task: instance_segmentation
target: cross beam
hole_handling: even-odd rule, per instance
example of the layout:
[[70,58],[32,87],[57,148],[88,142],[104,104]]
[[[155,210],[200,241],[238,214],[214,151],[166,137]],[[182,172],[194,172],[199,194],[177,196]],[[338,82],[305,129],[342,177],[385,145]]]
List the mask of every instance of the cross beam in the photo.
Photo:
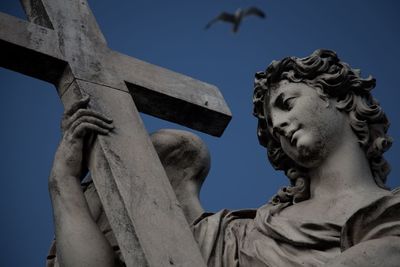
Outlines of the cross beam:
[[89,108],[101,112],[114,119],[115,131],[108,136],[99,136],[90,154],[89,168],[99,195],[126,262],[127,266],[205,266],[200,253],[164,171],[139,115],[139,111],[187,126],[219,137],[231,119],[231,113],[217,87],[119,53],[108,48],[106,41],[98,26],[86,0],[21,0],[29,21],[27,22],[0,12],[0,66],[55,84],[65,108],[69,107],[77,100],[88,94],[91,99]]

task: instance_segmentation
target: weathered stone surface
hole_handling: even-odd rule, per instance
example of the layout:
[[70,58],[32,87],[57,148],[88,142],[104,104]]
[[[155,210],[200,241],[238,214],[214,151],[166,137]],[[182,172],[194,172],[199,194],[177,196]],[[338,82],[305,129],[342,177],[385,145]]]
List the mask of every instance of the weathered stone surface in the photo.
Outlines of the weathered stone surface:
[[[161,161],[186,217],[190,224],[201,215],[204,211],[201,206],[199,198],[200,189],[203,182],[208,173],[210,165],[210,156],[207,148],[204,142],[197,136],[190,132],[180,130],[164,129],[156,132],[151,135],[151,139],[154,146]],[[97,181],[96,187],[92,184],[90,176],[85,178],[85,185],[84,198],[90,210],[91,216],[114,250],[115,257],[117,258],[117,262],[116,266],[124,265],[125,261],[121,254],[121,249],[116,240],[115,234],[110,227],[110,221],[123,221],[120,216],[126,216],[123,209],[119,209],[119,202],[120,195],[115,193],[109,194],[117,187],[112,180],[101,176]],[[110,199],[109,201],[117,200],[115,207],[118,210],[113,217],[106,218],[98,193],[107,190],[102,195]],[[59,257],[57,254],[57,242],[53,242],[48,256],[47,267],[57,267],[59,264]],[[135,254],[137,258],[143,258],[143,262],[138,262],[137,266],[146,266],[144,255],[141,255],[140,243],[133,239],[129,244],[133,246],[126,248],[130,253]],[[109,164],[104,158],[104,155],[92,155],[92,160],[96,166],[96,170],[110,169]],[[81,250],[86,250],[85,244],[76,244],[76,246],[81,246]],[[130,225],[121,225],[121,227],[127,227],[126,231],[133,231],[133,229],[129,229]],[[117,239],[124,238],[133,238],[129,235],[125,235]],[[65,190],[69,186],[64,186],[59,190]],[[147,216],[147,212],[142,215]]]
[[290,185],[281,189],[269,202],[256,210],[227,211],[223,210],[215,214],[206,214],[197,220],[193,228],[196,239],[209,266],[279,266],[374,267],[379,266],[396,267],[400,261],[400,189],[389,191],[384,185],[389,169],[383,154],[390,146],[392,141],[387,134],[388,121],[384,112],[370,92],[375,87],[375,79],[361,77],[358,71],[341,61],[333,51],[318,50],[306,58],[292,57],[273,62],[265,71],[257,73],[253,98],[254,114],[258,119],[258,136],[261,144],[267,148],[270,162],[276,169],[283,170],[290,181]]
[[[2,60],[0,64],[4,67],[50,82],[56,85],[61,96],[66,87],[58,85],[60,78],[67,67],[74,78],[96,83],[123,91],[130,91],[137,94],[137,107],[142,112],[190,127],[219,137],[230,121],[231,113],[218,89],[214,86],[177,73],[116,52],[109,49],[92,16],[84,16],[84,21],[80,18],[72,19],[72,17],[55,18],[54,29],[48,28],[21,20],[0,12],[0,44]],[[62,12],[80,12],[91,15],[90,11],[82,3],[79,7],[69,11],[63,9]],[[166,106],[154,105],[155,101],[161,99],[166,102]],[[27,14],[35,13],[33,20],[40,14],[41,10]],[[147,96],[152,96],[157,100],[146,99]],[[44,17],[49,18],[51,23],[51,17],[45,13]],[[171,112],[174,110],[182,110],[186,112]],[[73,31],[65,31],[65,29],[76,29]],[[192,114],[197,114],[194,119]],[[55,9],[53,6],[47,9]]]
[[[172,121],[218,136],[222,134],[231,117],[230,112],[217,88],[213,86],[173,72],[120,54],[109,49],[104,38],[86,1],[40,0],[23,0],[22,4],[31,23],[0,13],[0,48],[1,66],[53,83],[57,89],[66,109],[79,99],[87,95],[91,97],[90,109],[95,110],[115,119],[115,132],[108,136],[99,137],[92,150],[90,168],[107,216],[112,218],[111,224],[128,266],[142,265],[145,257],[148,266],[200,266],[204,265],[191,233],[162,167],[148,137],[130,93],[138,100],[139,110]],[[167,103],[167,107],[161,107],[145,97],[155,97],[156,102],[161,99]],[[139,243],[142,251],[138,253],[130,251]],[[179,113],[173,110],[185,111]]]

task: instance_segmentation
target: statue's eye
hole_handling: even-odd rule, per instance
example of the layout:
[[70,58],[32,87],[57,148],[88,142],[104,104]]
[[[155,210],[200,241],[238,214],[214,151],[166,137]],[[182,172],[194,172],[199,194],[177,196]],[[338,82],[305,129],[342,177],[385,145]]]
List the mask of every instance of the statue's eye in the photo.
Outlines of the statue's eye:
[[295,101],[295,97],[290,97],[286,98],[283,102],[283,108],[286,110],[291,110],[293,107]]

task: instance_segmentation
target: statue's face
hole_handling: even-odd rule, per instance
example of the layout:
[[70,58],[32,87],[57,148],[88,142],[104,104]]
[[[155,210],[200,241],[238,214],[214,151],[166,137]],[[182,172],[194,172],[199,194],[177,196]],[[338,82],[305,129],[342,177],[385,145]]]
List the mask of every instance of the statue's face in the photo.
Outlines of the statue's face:
[[270,94],[267,97],[264,108],[266,113],[270,132],[281,144],[283,151],[292,159],[301,166],[308,168],[315,167],[323,161],[332,151],[337,146],[341,139],[344,127],[349,127],[347,115],[337,110],[335,106],[336,100],[332,99],[322,99],[315,89],[303,83],[294,83],[284,80],[274,89],[270,90]]

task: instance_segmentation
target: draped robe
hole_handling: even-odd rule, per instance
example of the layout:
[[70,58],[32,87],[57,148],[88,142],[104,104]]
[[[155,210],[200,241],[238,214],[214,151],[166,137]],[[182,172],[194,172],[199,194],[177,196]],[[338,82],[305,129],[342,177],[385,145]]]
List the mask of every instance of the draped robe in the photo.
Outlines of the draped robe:
[[361,207],[348,219],[344,225],[339,225],[333,222],[309,218],[305,220],[295,220],[284,217],[279,213],[290,204],[281,204],[275,205],[267,204],[256,210],[241,210],[232,212],[223,210],[215,214],[203,214],[192,226],[193,232],[208,266],[213,267],[234,267],[238,266],[269,267],[291,266],[296,267],[303,266],[312,267],[321,266],[351,247],[367,240],[392,236],[400,236],[400,190],[395,190],[386,196],[373,200]]
[[[304,266],[311,267],[322,266],[327,262],[349,248],[367,240],[392,236],[400,236],[400,188],[393,191],[388,195],[372,201],[359,208],[342,226],[329,221],[323,221],[310,218],[306,220],[290,220],[279,213],[290,204],[265,205],[256,210],[245,210],[233,211],[223,210],[215,214],[205,213],[193,223],[192,228],[194,236],[198,243],[202,254],[208,266],[213,267],[234,267],[239,266],[250,267],[295,267]],[[115,251],[116,266],[125,266],[124,261],[113,233],[103,210],[94,186],[91,182],[84,193],[93,217]],[[46,264],[47,267],[57,267],[56,244],[53,241]]]

